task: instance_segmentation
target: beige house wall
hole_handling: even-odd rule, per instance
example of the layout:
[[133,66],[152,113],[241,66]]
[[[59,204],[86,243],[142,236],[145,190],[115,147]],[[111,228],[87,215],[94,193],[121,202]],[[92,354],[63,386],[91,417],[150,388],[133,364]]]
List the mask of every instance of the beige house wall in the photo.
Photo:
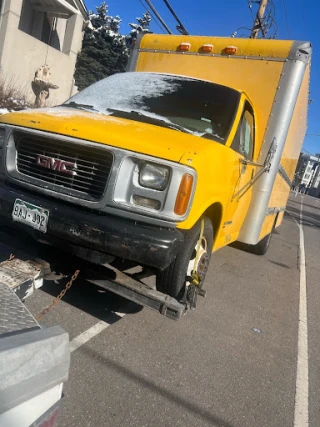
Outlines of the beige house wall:
[[81,50],[84,16],[79,13],[72,15],[68,20],[59,18],[56,29],[59,36],[61,47],[61,51],[58,50],[19,29],[19,24],[23,0],[2,0],[4,3],[0,24],[0,64],[2,75],[8,84],[12,84],[26,91],[31,102],[35,101],[35,96],[32,90],[31,84],[38,68],[46,64],[49,66],[51,73],[51,82],[60,87],[57,89],[51,89],[48,104],[53,105],[61,103],[67,99],[76,91],[73,78],[77,54]]

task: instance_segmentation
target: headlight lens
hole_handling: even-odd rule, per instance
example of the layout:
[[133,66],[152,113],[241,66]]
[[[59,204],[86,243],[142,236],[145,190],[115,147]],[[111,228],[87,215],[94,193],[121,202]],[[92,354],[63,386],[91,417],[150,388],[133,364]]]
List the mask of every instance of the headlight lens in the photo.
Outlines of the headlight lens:
[[144,163],[140,170],[139,177],[139,183],[141,186],[157,190],[163,190],[167,187],[169,180],[170,175],[170,171],[168,167],[163,166],[152,163]]
[[2,148],[4,144],[5,140],[5,128],[1,127],[0,128],[0,148]]

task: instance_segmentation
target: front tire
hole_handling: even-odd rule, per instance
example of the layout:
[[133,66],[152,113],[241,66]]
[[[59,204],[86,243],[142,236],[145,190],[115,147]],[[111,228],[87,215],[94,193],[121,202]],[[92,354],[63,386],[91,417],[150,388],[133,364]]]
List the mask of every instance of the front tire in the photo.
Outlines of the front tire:
[[[194,267],[194,262],[196,255],[201,229],[201,220],[199,220],[192,229],[188,230],[186,234],[182,249],[175,259],[172,262],[165,270],[159,272],[156,279],[156,284],[157,290],[176,298],[182,297],[184,294],[185,287],[189,285],[191,280],[191,274]],[[211,221],[206,217],[204,217],[204,227],[200,250],[199,258],[195,269],[201,278],[201,287],[207,272],[212,252],[213,238],[213,229]]]

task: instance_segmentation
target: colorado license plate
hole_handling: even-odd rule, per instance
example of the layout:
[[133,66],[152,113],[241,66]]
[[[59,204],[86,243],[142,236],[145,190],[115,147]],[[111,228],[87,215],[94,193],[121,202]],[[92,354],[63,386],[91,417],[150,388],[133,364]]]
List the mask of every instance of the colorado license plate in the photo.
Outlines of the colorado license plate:
[[30,226],[35,229],[40,231],[46,234],[49,215],[49,211],[40,207],[31,204],[19,199],[16,199],[13,207],[12,216],[13,220]]

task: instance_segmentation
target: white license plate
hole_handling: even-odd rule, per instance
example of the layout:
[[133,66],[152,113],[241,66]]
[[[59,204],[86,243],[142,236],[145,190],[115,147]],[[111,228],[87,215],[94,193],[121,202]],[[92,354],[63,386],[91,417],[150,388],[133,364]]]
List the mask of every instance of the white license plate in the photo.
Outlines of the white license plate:
[[49,215],[49,211],[40,207],[31,204],[19,199],[16,199],[13,207],[12,216],[13,220],[30,226],[35,229],[40,231],[46,234]]

